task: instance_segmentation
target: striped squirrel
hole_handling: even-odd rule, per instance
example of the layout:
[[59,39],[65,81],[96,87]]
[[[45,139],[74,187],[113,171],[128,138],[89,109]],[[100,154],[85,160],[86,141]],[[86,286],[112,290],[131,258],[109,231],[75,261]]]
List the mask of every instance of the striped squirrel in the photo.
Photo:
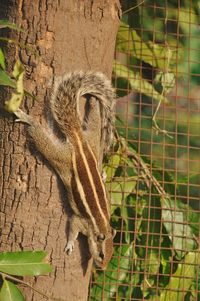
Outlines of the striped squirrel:
[[102,121],[101,129],[102,127],[101,139],[104,139],[106,145],[110,145],[113,124],[114,120],[114,108],[115,104],[114,92],[109,81],[103,74],[96,72],[75,72],[66,74],[62,77],[58,77],[55,81],[54,90],[50,103],[51,112],[58,127],[65,137],[65,142],[61,141],[52,137],[52,135],[30,116],[19,109],[14,113],[19,119],[17,120],[29,124],[28,131],[38,149],[55,169],[62,180],[67,191],[69,200],[73,213],[70,222],[68,240],[65,250],[69,255],[73,251],[74,243],[78,236],[79,232],[87,236],[90,252],[97,266],[105,269],[112,256],[114,231],[111,227],[109,222],[110,218],[109,204],[104,185],[99,170],[95,154],[87,140],[86,131],[87,133],[87,121],[84,125],[86,129],[84,132],[80,116],[79,105],[81,96],[88,94],[95,97],[99,104]]

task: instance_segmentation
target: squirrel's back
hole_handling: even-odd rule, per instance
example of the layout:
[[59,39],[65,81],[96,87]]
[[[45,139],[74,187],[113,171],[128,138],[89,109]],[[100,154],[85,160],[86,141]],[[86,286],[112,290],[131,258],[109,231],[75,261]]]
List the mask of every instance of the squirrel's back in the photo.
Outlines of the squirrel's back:
[[53,95],[51,99],[51,108],[53,116],[62,132],[66,135],[68,135],[74,131],[78,131],[81,130],[82,124],[81,126],[79,107],[79,103],[81,96],[88,94],[94,96],[98,99],[101,108],[102,128],[105,133],[107,130],[107,137],[111,134],[114,121],[115,97],[114,91],[109,80],[102,73],[89,71],[85,72],[79,71],[77,72],[68,73],[61,77],[56,78],[54,86],[54,90]]

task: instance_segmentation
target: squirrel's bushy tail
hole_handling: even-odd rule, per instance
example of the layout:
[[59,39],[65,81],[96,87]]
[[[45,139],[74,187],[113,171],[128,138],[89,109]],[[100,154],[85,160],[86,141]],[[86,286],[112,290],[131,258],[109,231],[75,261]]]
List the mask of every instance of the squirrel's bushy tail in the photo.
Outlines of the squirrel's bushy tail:
[[[114,116],[115,96],[114,91],[109,80],[101,73],[97,72],[81,72],[76,72],[68,73],[61,77],[58,77],[55,82],[53,95],[51,101],[51,109],[54,117],[59,126],[63,133],[69,133],[80,129],[81,125],[79,109],[79,101],[81,96],[88,94],[95,96],[98,100],[102,109],[103,115],[104,123],[102,124],[102,128],[106,127],[113,126]],[[110,128],[110,132],[112,129]]]

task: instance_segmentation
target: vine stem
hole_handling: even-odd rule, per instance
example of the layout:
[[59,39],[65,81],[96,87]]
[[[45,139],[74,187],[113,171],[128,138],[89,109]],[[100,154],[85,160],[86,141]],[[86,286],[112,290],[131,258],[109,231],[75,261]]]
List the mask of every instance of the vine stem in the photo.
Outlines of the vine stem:
[[161,104],[161,100],[159,100],[159,102],[153,115],[152,120],[153,124],[153,128],[158,132],[162,133],[172,139],[174,138],[171,136],[171,134],[170,136],[166,130],[160,128],[157,123],[156,118],[158,112]]
[[142,1],[136,5],[124,11],[123,14],[129,13],[129,12],[143,4],[145,1],[146,0],[144,0]]
[[[154,129],[158,132],[156,133],[160,132],[172,139],[174,138],[171,135],[170,136],[166,130],[160,128],[158,125],[156,120],[157,114],[159,110],[161,104],[161,100],[159,100],[159,102],[153,115],[152,120]],[[167,43],[167,53],[168,51],[167,60],[167,66],[165,71],[168,71],[169,70],[170,58],[170,51],[171,51]],[[165,87],[166,83],[163,83],[163,87],[161,95],[162,96],[164,95]],[[167,15],[165,19],[165,25],[167,21]]]

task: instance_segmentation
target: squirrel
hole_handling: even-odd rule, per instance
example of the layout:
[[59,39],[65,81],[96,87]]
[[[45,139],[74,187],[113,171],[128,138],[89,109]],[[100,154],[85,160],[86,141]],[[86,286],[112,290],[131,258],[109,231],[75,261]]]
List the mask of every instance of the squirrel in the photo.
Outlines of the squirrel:
[[28,131],[37,148],[44,156],[53,167],[60,177],[68,193],[69,202],[73,212],[70,222],[68,238],[67,244],[65,250],[67,254],[71,254],[79,232],[87,236],[90,254],[93,258],[96,265],[103,269],[105,269],[113,254],[113,239],[115,232],[110,225],[110,213],[106,190],[101,176],[99,170],[96,155],[92,149],[87,137],[87,120],[81,121],[79,109],[79,104],[81,96],[89,95],[94,97],[99,104],[102,124],[101,125],[101,141],[104,140],[106,145],[104,150],[107,150],[112,139],[112,132],[114,120],[115,94],[110,82],[102,73],[89,71],[87,72],[76,72],[68,73],[61,77],[56,78],[54,86],[54,91],[50,102],[50,106],[53,118],[65,138],[64,142],[59,140],[55,141],[46,129],[26,113],[19,109],[14,113],[19,119],[18,120],[29,125]]

